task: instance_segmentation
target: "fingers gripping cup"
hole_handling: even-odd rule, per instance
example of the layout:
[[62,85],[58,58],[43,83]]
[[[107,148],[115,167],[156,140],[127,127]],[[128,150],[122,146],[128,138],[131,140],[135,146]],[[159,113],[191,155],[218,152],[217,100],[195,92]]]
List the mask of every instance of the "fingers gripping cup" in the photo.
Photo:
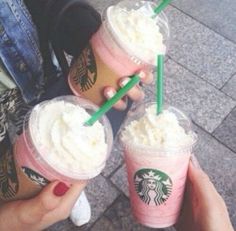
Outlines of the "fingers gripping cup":
[[75,96],[63,96],[52,100],[43,102],[34,107],[26,120],[23,134],[17,140],[15,144],[14,153],[15,162],[18,167],[19,189],[14,199],[28,198],[38,193],[44,185],[50,181],[57,180],[70,184],[83,180],[91,179],[99,174],[105,166],[105,164],[111,150],[113,139],[112,131],[108,119],[104,116],[92,126],[83,125],[93,112],[97,110],[97,106],[86,100]]
[[68,79],[70,87],[75,95],[82,95],[99,105],[106,100],[103,95],[104,87],[111,86],[118,90],[120,77],[130,76],[142,70],[151,70],[156,66],[156,54],[165,54],[169,36],[169,30],[167,18],[163,12],[157,15],[153,19],[155,4],[150,1],[135,1],[129,0],[123,1],[114,6],[110,6],[104,13],[103,22],[101,26],[91,39],[89,45],[73,63],[71,67]]
[[162,114],[156,116],[156,102],[140,105],[130,112],[120,133],[120,139],[123,146],[127,171],[132,212],[137,221],[144,225],[155,228],[162,228],[170,226],[176,223],[180,212],[183,196],[188,166],[193,146],[196,141],[196,135],[191,131],[190,122],[186,116],[180,111],[173,107],[166,107]]

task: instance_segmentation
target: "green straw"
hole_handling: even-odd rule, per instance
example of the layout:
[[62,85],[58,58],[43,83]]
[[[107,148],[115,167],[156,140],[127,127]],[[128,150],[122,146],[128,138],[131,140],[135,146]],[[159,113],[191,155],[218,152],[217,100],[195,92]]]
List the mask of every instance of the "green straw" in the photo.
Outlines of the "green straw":
[[157,114],[160,114],[162,112],[163,108],[163,80],[164,62],[164,55],[158,55],[157,58],[157,69],[156,86],[156,94],[157,110]]
[[157,6],[154,10],[155,15],[159,14],[171,1],[172,0],[162,0],[161,4]]
[[134,75],[130,80],[124,87],[120,88],[118,92],[111,98],[104,103],[94,114],[92,114],[90,119],[85,122],[85,125],[90,126],[91,126],[105,114],[111,107],[127,93],[132,87],[140,81],[140,77],[136,75]]

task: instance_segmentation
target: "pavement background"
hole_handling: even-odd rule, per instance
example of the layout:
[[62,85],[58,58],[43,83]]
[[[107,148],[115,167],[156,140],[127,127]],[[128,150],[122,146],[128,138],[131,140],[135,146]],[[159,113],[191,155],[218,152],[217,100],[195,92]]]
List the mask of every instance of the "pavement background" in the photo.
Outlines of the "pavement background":
[[[169,20],[171,35],[171,40],[165,67],[165,98],[168,103],[181,109],[193,120],[194,128],[198,135],[199,140],[195,152],[203,169],[207,172],[226,202],[234,228],[236,229],[236,133],[236,17],[236,0],[175,0],[165,11]],[[123,161],[116,142],[106,168],[101,175],[92,180],[86,190],[92,209],[92,218],[89,224],[81,228],[75,226],[68,220],[53,225],[46,231],[74,231],[78,230],[103,231],[144,231],[153,230],[137,224],[132,217],[129,204],[126,178]],[[117,0],[90,0],[91,4],[95,6],[100,12],[107,6],[117,2]],[[147,100],[154,99],[154,85],[145,86]],[[162,229],[168,231],[174,229]]]

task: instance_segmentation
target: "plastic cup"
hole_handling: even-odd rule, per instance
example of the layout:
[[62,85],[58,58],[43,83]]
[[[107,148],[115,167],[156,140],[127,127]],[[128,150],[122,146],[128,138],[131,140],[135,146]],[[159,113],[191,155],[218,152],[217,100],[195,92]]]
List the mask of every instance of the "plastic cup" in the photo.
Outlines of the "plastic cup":
[[[63,96],[51,100],[45,101],[35,106],[26,118],[23,133],[17,139],[14,146],[14,156],[16,168],[14,177],[18,179],[18,184],[16,192],[9,197],[4,199],[7,201],[10,200],[30,198],[38,193],[42,188],[45,185],[51,181],[58,180],[69,185],[76,182],[90,179],[100,174],[104,167],[111,150],[113,141],[113,136],[111,126],[105,115],[98,121],[103,125],[105,133],[105,141],[107,145],[107,150],[104,154],[104,158],[99,159],[99,162],[93,161],[93,166],[88,164],[88,168],[84,169],[73,169],[64,165],[59,165],[48,157],[52,150],[48,150],[44,145],[37,137],[39,123],[39,112],[45,108],[49,104],[61,101],[73,104],[74,105],[78,105],[86,110],[90,114],[94,113],[98,108],[94,104],[87,100],[74,96]],[[50,114],[49,119],[50,121]]]
[[[89,44],[78,58],[72,61],[72,65],[70,69],[68,80],[71,89],[75,95],[81,95],[89,99],[97,105],[101,105],[105,100],[103,93],[104,87],[109,86],[119,89],[119,80],[121,77],[130,76],[142,70],[152,71],[156,65],[155,60],[144,57],[142,52],[137,53],[137,49],[133,48],[130,43],[126,43],[122,38],[122,34],[117,31],[111,19],[112,13],[112,9],[116,7],[131,10],[131,9],[136,10],[142,9],[144,17],[151,17],[153,15],[153,11],[156,6],[152,1],[135,1],[129,0],[127,1],[122,1],[116,5],[108,7],[103,14],[103,22],[100,28],[92,37]],[[167,16],[162,12],[155,17],[156,24],[160,27],[160,31],[163,36],[163,42],[167,48],[168,45],[169,31]],[[158,52],[154,51],[153,50],[155,58]]]
[[[196,141],[196,135],[191,130],[191,124],[189,119],[179,110],[173,107],[164,108],[172,112],[177,116],[179,123],[192,138],[192,142],[188,145],[164,148],[147,146],[140,144],[134,144],[132,140],[122,140],[122,129],[120,134],[120,138],[124,153],[128,179],[130,199],[133,216],[139,223],[152,228],[162,228],[171,226],[177,222],[180,213],[183,197],[187,172],[192,149]],[[132,121],[137,120],[144,115],[146,107],[157,103],[147,103],[135,107],[129,114],[123,126],[124,127],[130,124]]]

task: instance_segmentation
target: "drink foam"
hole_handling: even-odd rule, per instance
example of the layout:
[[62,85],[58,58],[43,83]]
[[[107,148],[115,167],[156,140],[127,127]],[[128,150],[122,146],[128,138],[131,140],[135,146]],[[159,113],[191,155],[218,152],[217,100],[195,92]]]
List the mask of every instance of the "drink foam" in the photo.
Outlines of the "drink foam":
[[156,115],[156,105],[152,105],[145,109],[145,113],[142,117],[137,120],[132,121],[130,124],[125,127],[121,135],[121,139],[126,142],[131,141],[135,145],[143,145],[151,147],[164,149],[166,148],[183,146],[188,145],[193,143],[193,138],[192,133],[187,133],[183,127],[181,127],[177,117],[173,112],[166,110],[163,111],[160,115]]
[[98,121],[92,126],[84,126],[84,123],[90,116],[85,109],[79,106],[68,102],[58,101],[59,102],[48,103],[42,106],[38,104],[33,110],[32,115],[37,115],[37,124],[31,122],[32,118],[30,118],[31,126],[31,136],[34,144],[43,155],[44,159],[51,164],[53,164],[54,169],[63,169],[68,171],[76,171],[80,170],[81,173],[94,169],[104,163],[104,160],[107,153],[107,145],[105,141],[105,133],[103,125]]

